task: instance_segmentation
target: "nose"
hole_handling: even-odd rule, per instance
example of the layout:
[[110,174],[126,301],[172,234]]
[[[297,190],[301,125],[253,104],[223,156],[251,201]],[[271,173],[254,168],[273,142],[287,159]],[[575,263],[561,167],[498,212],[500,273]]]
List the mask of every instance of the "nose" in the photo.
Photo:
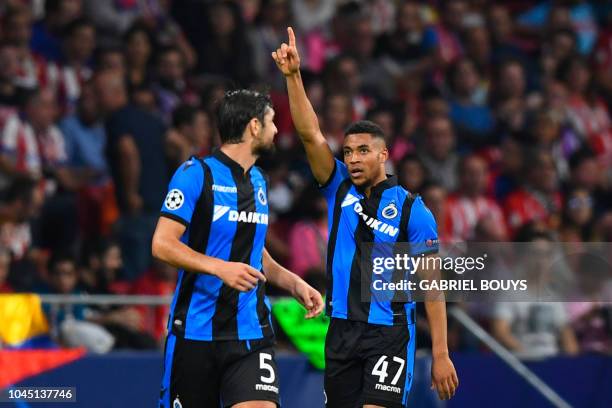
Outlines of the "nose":
[[359,155],[355,153],[357,152],[351,152],[349,158],[349,162],[353,164],[356,163],[360,162]]

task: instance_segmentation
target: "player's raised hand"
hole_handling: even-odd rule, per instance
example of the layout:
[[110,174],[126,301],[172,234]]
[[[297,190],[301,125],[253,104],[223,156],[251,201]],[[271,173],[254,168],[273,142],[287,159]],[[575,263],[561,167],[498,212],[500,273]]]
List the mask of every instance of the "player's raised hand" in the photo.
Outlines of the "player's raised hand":
[[288,43],[282,43],[281,46],[276,51],[272,52],[272,57],[280,71],[286,76],[290,76],[297,73],[299,71],[300,63],[300,59],[296,44],[295,34],[292,27],[287,27],[289,45]]
[[227,285],[242,292],[250,291],[258,285],[259,280],[266,282],[265,276],[259,271],[247,264],[238,262],[223,262],[216,272],[216,275]]
[[293,295],[307,310],[305,317],[307,319],[313,318],[317,316],[323,311],[324,303],[320,293],[300,278],[296,283],[293,291]]
[[458,386],[458,378],[453,364],[448,355],[447,354],[439,357],[433,356],[431,373],[432,379],[432,383],[431,388],[436,390],[440,399],[443,400],[448,400],[454,395]]

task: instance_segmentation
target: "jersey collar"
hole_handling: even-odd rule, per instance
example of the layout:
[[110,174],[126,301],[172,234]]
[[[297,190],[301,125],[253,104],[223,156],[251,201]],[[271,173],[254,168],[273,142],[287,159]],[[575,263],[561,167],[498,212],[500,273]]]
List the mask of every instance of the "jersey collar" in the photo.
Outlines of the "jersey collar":
[[250,167],[246,172],[244,169],[239,163],[235,161],[227,155],[218,147],[211,155],[221,162],[232,170],[232,171],[243,175],[250,172]]
[[388,189],[398,185],[398,180],[396,176],[387,174],[387,178],[386,179],[371,187],[371,192],[370,196],[377,196],[382,195],[383,192]]

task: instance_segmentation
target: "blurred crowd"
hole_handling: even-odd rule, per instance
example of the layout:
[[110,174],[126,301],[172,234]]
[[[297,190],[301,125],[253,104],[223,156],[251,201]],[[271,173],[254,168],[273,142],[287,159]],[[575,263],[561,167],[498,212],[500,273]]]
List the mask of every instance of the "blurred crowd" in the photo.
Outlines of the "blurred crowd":
[[[344,129],[352,120],[370,119],[384,128],[390,153],[388,168],[410,192],[421,194],[437,219],[442,244],[465,241],[498,242],[513,240],[580,243],[612,241],[612,6],[605,0],[506,1],[468,0],[423,1],[343,0],[7,0],[0,2],[0,292],[153,294],[171,295],[177,271],[151,260],[150,240],[170,176],[191,155],[207,155],[217,144],[214,104],[229,88],[250,87],[270,93],[276,110],[277,152],[259,161],[270,177],[269,200],[272,212],[267,247],[276,258],[297,273],[319,282],[324,269],[327,238],[327,206],[317,191],[292,125],[283,78],[269,55],[286,39],[286,26],[295,27],[305,87],[334,153],[340,153]],[[531,347],[533,338],[556,345],[551,352],[612,351],[612,320],[609,306],[595,300],[591,303],[541,312],[542,306],[497,307],[488,323],[494,335],[514,351]],[[115,338],[116,347],[151,348],[163,338],[167,308],[115,308],[73,309],[71,317],[102,327]],[[452,348],[470,347],[462,334],[451,331]],[[58,325],[67,318],[57,308],[48,311]]]

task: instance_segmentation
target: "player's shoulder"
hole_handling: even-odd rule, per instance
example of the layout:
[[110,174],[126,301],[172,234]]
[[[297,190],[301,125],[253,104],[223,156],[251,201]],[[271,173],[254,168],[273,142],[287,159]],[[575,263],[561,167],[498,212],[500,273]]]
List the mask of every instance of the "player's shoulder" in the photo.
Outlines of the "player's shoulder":
[[397,183],[390,188],[393,190],[394,194],[399,201],[408,204],[412,205],[412,203],[416,195],[410,192],[404,187],[401,184]]
[[176,170],[173,177],[173,182],[192,182],[196,181],[198,182],[202,182],[204,177],[204,168],[203,164],[202,159],[193,156],[181,164]]
[[177,170],[177,173],[181,172],[191,174],[198,173],[202,173],[204,169],[205,165],[204,159],[200,158],[196,156],[192,156],[180,165]]
[[433,214],[419,194],[415,194],[417,195],[412,195],[411,200],[411,208],[410,210],[411,220],[416,219],[425,221],[431,219],[433,220]]

